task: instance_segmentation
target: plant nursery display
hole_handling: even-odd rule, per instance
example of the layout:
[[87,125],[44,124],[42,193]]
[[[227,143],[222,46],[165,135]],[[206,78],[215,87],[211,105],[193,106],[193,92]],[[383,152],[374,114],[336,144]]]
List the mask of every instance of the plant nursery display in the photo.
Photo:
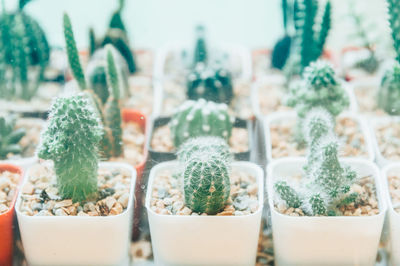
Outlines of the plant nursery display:
[[[253,265],[255,260],[259,231],[261,220],[263,190],[262,173],[261,169],[252,163],[238,162],[232,162],[232,156],[229,152],[229,148],[225,140],[219,137],[198,137],[187,141],[183,144],[178,152],[178,161],[162,163],[153,168],[150,174],[149,186],[146,201],[156,265],[217,265],[221,264],[238,265]],[[175,240],[177,245],[167,245],[172,236]]]

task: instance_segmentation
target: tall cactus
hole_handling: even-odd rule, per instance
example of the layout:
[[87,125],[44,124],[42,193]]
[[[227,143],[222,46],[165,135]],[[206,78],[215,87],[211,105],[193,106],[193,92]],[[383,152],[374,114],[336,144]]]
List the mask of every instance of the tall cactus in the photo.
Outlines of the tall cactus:
[[109,86],[110,90],[110,96],[105,106],[105,118],[107,126],[110,128],[112,137],[112,156],[117,157],[121,156],[123,152],[122,141],[122,130],[121,126],[122,124],[122,120],[120,108],[120,85],[119,78],[113,55],[110,44],[107,48],[107,82]]
[[184,196],[186,205],[195,212],[202,213],[206,213],[210,215],[216,214],[224,208],[229,197],[230,193],[229,164],[215,152],[195,152],[185,164],[183,175],[184,185]]
[[192,65],[196,66],[198,63],[202,63],[206,64],[207,63],[208,55],[206,42],[205,37],[205,30],[204,26],[200,25],[199,24],[196,28],[196,42],[194,52],[194,64]]
[[289,58],[292,39],[289,29],[293,21],[292,14],[292,4],[291,6],[292,1],[286,0],[281,0],[281,5],[283,22],[284,30],[284,36],[276,42],[273,48],[271,56],[271,65],[273,68],[282,69],[285,65],[288,58]]
[[53,160],[55,171],[57,178],[57,184],[60,196],[65,199],[72,199],[73,202],[83,202],[94,196],[97,191],[97,174],[99,158],[98,151],[98,145],[103,132],[99,118],[93,108],[91,103],[83,93],[78,95],[56,99],[51,109],[49,125],[46,130],[42,133],[41,142],[38,153],[40,158],[44,159]]
[[394,49],[396,53],[396,59],[400,64],[400,38],[399,34],[400,30],[400,1],[398,0],[387,0],[388,6],[389,19],[389,23],[391,28],[391,32],[392,36]]
[[219,104],[212,102],[208,102],[203,99],[196,101],[187,101],[178,108],[173,115],[169,125],[172,134],[175,147],[179,147],[183,143],[190,138],[201,136],[215,136],[223,138],[227,141],[231,135],[233,123],[233,117],[230,116],[228,112],[228,107],[224,104]]
[[50,55],[50,48],[43,30],[38,23],[23,10],[24,6],[30,1],[20,1],[19,10],[12,13],[7,13],[4,9],[0,17],[0,46],[1,50],[0,61],[0,75],[2,78],[0,82],[0,98],[13,99],[22,99],[28,101],[35,96],[40,84],[44,79],[44,73],[45,69],[48,64]]

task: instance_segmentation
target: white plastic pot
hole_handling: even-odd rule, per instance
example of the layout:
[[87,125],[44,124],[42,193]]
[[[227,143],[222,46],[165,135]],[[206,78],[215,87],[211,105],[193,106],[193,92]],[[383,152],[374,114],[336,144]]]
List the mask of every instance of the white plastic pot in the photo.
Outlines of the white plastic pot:
[[375,126],[382,125],[393,122],[400,123],[400,117],[398,116],[382,116],[384,117],[375,118],[371,119],[370,127],[369,127],[371,138],[371,139],[376,157],[376,162],[380,168],[382,168],[392,163],[395,163],[395,161],[385,158],[381,152],[379,148],[379,145],[375,130]]
[[245,162],[235,162],[231,164],[233,168],[240,169],[251,173],[257,178],[259,209],[253,214],[242,216],[193,216],[161,215],[156,213],[152,210],[150,205],[153,186],[153,183],[159,172],[165,169],[177,169],[178,164],[175,160],[170,162],[160,163],[151,170],[147,191],[146,200],[146,206],[149,220],[153,251],[156,265],[170,266],[183,265],[187,266],[192,265],[211,265],[215,266],[227,265],[254,266],[256,257],[263,204],[263,173],[262,169],[253,163]]
[[388,206],[388,216],[387,214],[388,221],[388,227],[390,243],[389,242],[390,256],[390,262],[392,266],[400,265],[400,214],[395,211],[393,207],[392,200],[390,194],[388,177],[391,173],[395,172],[400,173],[400,162],[394,163],[389,164],[382,169],[382,175],[384,187],[384,191]]
[[[264,129],[266,141],[265,140],[266,146],[267,162],[271,162],[276,160],[280,158],[273,158],[272,156],[271,133],[270,128],[271,130],[271,125],[279,121],[286,121],[290,120],[295,121],[297,118],[297,114],[293,111],[288,112],[280,112],[274,113],[264,118]],[[354,120],[358,123],[360,129],[364,137],[367,154],[367,159],[372,162],[374,161],[375,157],[373,142],[370,135],[370,131],[364,119],[358,115],[354,113],[350,112],[345,112],[338,117],[348,117]],[[350,158],[349,156],[345,158]]]
[[[52,265],[50,266],[62,265],[129,265],[130,261],[129,254],[131,232],[133,213],[135,184],[136,180],[136,172],[134,168],[127,164],[110,162],[104,162],[99,165],[100,167],[111,168],[123,168],[128,169],[131,173],[131,179],[129,203],[126,210],[120,214],[115,216],[100,216],[96,217],[88,216],[28,216],[20,212],[21,198],[22,191],[19,195],[16,204],[16,211],[26,258],[29,265]],[[27,170],[23,186],[27,181],[29,174],[29,170]]]
[[[285,78],[280,75],[277,74],[268,76],[262,78],[253,83],[251,90],[251,100],[254,114],[260,116],[266,116],[262,113],[259,100],[260,99],[259,92],[260,88],[266,84],[271,84],[271,86],[282,86],[282,89],[285,85]],[[349,83],[342,81],[342,85],[344,89],[347,93],[349,98],[349,105],[348,112],[354,112],[354,113],[358,112],[358,106],[355,94],[353,88]]]
[[371,175],[374,179],[377,192],[377,196],[380,213],[374,216],[355,217],[351,216],[323,217],[297,217],[284,215],[275,210],[273,184],[277,179],[295,175],[301,173],[305,162],[305,158],[288,158],[275,161],[267,166],[267,188],[269,197],[269,205],[271,212],[275,261],[276,265],[319,265],[353,265],[372,266],[375,262],[387,205],[383,195],[380,178],[380,173],[376,165],[367,160],[359,159],[344,159],[340,161],[352,167],[360,177]]

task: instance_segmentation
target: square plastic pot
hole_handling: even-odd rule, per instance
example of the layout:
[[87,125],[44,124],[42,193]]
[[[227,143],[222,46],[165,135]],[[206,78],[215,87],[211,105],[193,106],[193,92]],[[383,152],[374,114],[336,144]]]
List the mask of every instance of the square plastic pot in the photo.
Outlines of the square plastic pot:
[[[287,86],[283,84],[285,82],[284,78],[280,75],[273,75],[261,78],[254,82],[251,89],[251,103],[253,110],[254,114],[258,116],[266,116],[261,111],[259,99],[260,99],[259,92],[260,88],[266,83],[271,84],[276,84],[276,86]],[[355,94],[352,86],[347,82],[342,81],[342,85],[347,94],[349,98],[349,105],[348,112],[358,112],[358,106]]]
[[400,173],[400,162],[396,163],[391,163],[386,165],[382,170],[382,176],[383,180],[385,197],[387,201],[388,207],[388,215],[387,213],[388,225],[389,239],[390,265],[395,266],[400,264],[400,214],[394,210],[390,193],[389,187],[389,183],[388,178],[391,173],[394,172]]
[[[162,162],[174,160],[177,158],[175,152],[162,152],[156,151],[151,147],[151,143],[153,134],[157,128],[167,125],[172,117],[161,117],[154,119],[152,127],[149,133],[149,138],[147,144],[151,161],[154,165]],[[251,154],[251,150],[253,146],[253,132],[252,125],[251,121],[238,118],[236,118],[233,127],[242,128],[246,128],[248,131],[248,138],[249,136],[248,142],[249,150],[244,152],[234,153],[235,160],[242,161],[249,161]]]
[[375,130],[375,126],[382,125],[393,122],[400,123],[400,117],[398,116],[383,116],[385,117],[373,118],[371,121],[369,129],[370,131],[371,139],[375,154],[376,154],[376,162],[380,168],[382,168],[390,164],[395,163],[396,163],[396,161],[385,158],[381,152],[379,148],[379,145],[377,137]]
[[[0,215],[0,265],[8,266],[12,266],[13,248],[13,227],[14,211],[15,203],[18,193],[19,183],[17,190],[10,204],[9,210],[5,212]],[[20,184],[22,180],[23,172],[21,168],[17,166],[9,164],[0,163],[0,173],[7,171],[20,174]]]
[[[99,167],[112,168],[123,168],[128,169],[131,173],[130,197],[127,209],[119,215],[111,216],[28,216],[20,212],[21,198],[21,191],[16,204],[16,210],[22,242],[28,264],[33,266],[40,265],[49,265],[53,266],[64,265],[125,265],[129,265],[129,253],[133,213],[136,172],[133,167],[124,163],[104,162],[99,164]],[[26,183],[29,175],[29,170],[26,172],[24,184]]]
[[269,198],[269,205],[271,212],[275,261],[277,266],[288,265],[354,265],[371,266],[375,264],[378,247],[387,207],[383,194],[380,178],[380,172],[376,165],[367,160],[359,159],[344,159],[340,161],[352,167],[360,177],[371,175],[375,183],[380,214],[372,216],[359,216],[311,217],[307,216],[299,217],[284,215],[275,210],[273,183],[279,178],[291,176],[301,173],[306,160],[302,158],[287,158],[274,161],[267,168],[267,187]]
[[[270,115],[264,118],[264,129],[266,141],[265,140],[266,146],[267,162],[272,162],[279,159],[281,158],[273,158],[272,155],[271,132],[271,125],[278,121],[296,120],[298,115],[294,112],[278,112]],[[350,118],[354,120],[358,123],[360,129],[364,137],[367,154],[367,159],[372,162],[375,160],[375,156],[374,145],[370,135],[370,131],[364,119],[358,115],[351,112],[345,112],[338,117],[346,117]],[[293,157],[292,155],[287,157]],[[345,158],[351,158],[350,156]],[[283,158],[288,158],[286,157],[280,157]]]
[[135,191],[135,197],[137,200],[134,206],[134,217],[133,223],[134,223],[132,231],[132,239],[137,239],[139,236],[139,228],[142,205],[142,196],[143,192],[142,188],[142,179],[148,156],[148,152],[146,142],[146,131],[147,133],[146,126],[147,119],[144,114],[137,110],[131,109],[122,109],[122,118],[124,122],[134,122],[138,124],[143,131],[145,135],[144,150],[144,156],[143,161],[138,164],[139,165],[134,165],[137,174],[136,178]]
[[155,265],[183,265],[187,266],[196,265],[238,265],[242,266],[255,264],[263,204],[263,173],[262,169],[253,163],[245,162],[234,162],[231,167],[251,173],[256,177],[258,185],[258,195],[259,209],[253,214],[242,216],[193,216],[161,215],[156,213],[152,210],[150,205],[153,186],[154,181],[160,171],[167,169],[175,170],[178,166],[178,162],[172,161],[160,164],[156,166],[151,170],[148,188],[146,198],[146,206],[149,220],[153,251],[155,260]]

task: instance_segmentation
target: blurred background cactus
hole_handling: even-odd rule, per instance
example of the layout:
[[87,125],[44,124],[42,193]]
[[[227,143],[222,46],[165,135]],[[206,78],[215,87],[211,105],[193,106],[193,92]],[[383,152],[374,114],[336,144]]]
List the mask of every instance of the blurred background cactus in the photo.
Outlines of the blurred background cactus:
[[[301,208],[306,215],[344,215],[339,211],[341,206],[350,204],[356,202],[358,198],[358,193],[350,193],[351,185],[355,183],[357,179],[357,175],[352,169],[347,166],[342,166],[338,157],[338,141],[334,135],[318,126],[309,130],[308,146],[315,145],[313,149],[316,155],[307,157],[306,167],[307,171],[305,176],[301,179],[300,183],[296,188],[292,183],[281,179],[274,184],[275,191],[281,200],[286,203],[286,207]],[[324,128],[327,128],[326,121],[326,117],[318,117],[315,112],[310,121],[322,118],[319,122],[313,125],[322,123]]]
[[0,117],[0,159],[2,160],[7,159],[10,154],[14,155],[22,153],[22,148],[19,143],[21,139],[25,136],[26,130],[22,128],[16,129],[16,121],[17,117],[12,115],[2,114]]
[[49,62],[50,54],[50,48],[47,39],[43,30],[35,19],[28,15],[24,10],[25,5],[31,1],[27,0],[21,0],[19,3],[19,9],[11,13],[7,13],[4,6],[0,19],[0,98],[11,99],[22,99],[28,101],[36,95],[40,84],[44,79],[45,69]]
[[291,27],[293,23],[293,1],[287,0],[281,0],[281,6],[283,23],[284,31],[284,36],[277,41],[273,48],[271,56],[271,67],[278,69],[282,69],[286,63],[286,62],[289,57],[292,38],[291,34],[289,32]]
[[223,138],[227,141],[230,138],[234,120],[234,118],[229,115],[227,104],[219,104],[201,99],[197,101],[189,100],[182,104],[175,112],[172,117],[169,125],[172,135],[175,147],[179,148],[184,142],[190,138],[201,136],[215,136]]
[[324,47],[331,25],[331,4],[329,0],[326,3],[322,8],[319,0],[294,0],[293,7],[293,22],[295,30],[292,42],[290,56],[285,67],[285,71],[289,77],[293,75],[300,75],[306,67],[310,65],[310,63],[317,60],[323,53]]
[[214,66],[207,66],[203,63],[199,63],[189,74],[187,78],[187,95],[190,100],[197,100],[203,98],[208,101],[212,101],[220,103],[224,103],[229,104],[232,100],[234,95],[233,90],[232,74],[226,69],[222,67]]
[[89,46],[90,55],[92,56],[96,50],[103,47],[108,44],[112,44],[119,52],[125,60],[130,74],[134,74],[137,70],[137,68],[134,55],[131,49],[127,32],[126,28],[123,22],[121,14],[125,5],[125,0],[119,0],[119,7],[113,14],[110,21],[109,26],[105,35],[103,38],[97,39],[94,30],[92,29],[89,30]]
[[[206,213],[210,215],[214,215],[223,210],[230,195],[230,182],[229,173],[230,163],[227,161],[225,156],[220,155],[225,152],[222,150],[218,150],[218,146],[206,152],[203,152],[207,149],[199,144],[198,151],[183,156],[186,160],[184,161],[183,182],[185,203],[193,211],[199,213]],[[181,154],[186,151],[180,151]]]
[[83,202],[95,196],[97,189],[97,174],[99,158],[98,147],[103,131],[99,118],[90,101],[84,93],[72,96],[56,99],[51,109],[50,116],[50,120],[47,129],[42,133],[41,142],[38,152],[38,156],[43,159],[54,161],[54,167],[57,178],[57,184],[60,196],[64,199],[72,199],[73,202]]
[[205,38],[205,30],[204,26],[200,25],[199,24],[196,28],[196,42],[194,52],[194,61],[193,66],[196,67],[198,63],[202,63],[207,64],[208,55],[207,46]]

